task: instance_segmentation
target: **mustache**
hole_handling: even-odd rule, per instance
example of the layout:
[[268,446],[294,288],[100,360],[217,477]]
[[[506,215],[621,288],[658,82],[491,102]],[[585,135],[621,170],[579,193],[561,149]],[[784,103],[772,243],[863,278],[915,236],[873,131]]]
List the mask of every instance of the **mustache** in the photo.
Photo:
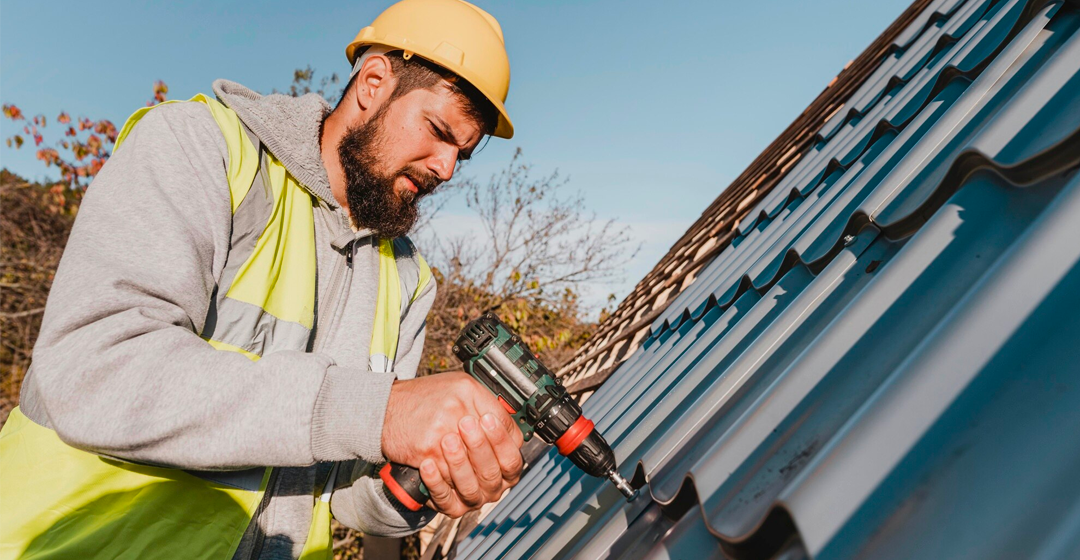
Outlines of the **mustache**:
[[395,175],[408,177],[416,186],[418,190],[417,197],[422,197],[431,194],[443,181],[430,172],[409,166],[405,166]]

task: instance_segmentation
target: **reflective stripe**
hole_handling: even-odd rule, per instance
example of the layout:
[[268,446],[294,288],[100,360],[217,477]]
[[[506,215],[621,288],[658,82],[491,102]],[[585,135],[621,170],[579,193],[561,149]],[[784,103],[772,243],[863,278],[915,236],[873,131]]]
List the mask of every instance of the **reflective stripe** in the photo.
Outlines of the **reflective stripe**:
[[214,338],[218,320],[218,309],[222,304],[238,271],[253,253],[259,236],[263,231],[273,209],[272,191],[266,175],[264,166],[260,166],[253,178],[251,188],[235,210],[230,237],[229,253],[217,285],[212,295],[210,306],[201,336],[205,339]]
[[[226,294],[228,298],[246,302],[264,309],[275,317],[312,328],[314,316],[316,262],[313,207],[316,201],[288,172],[278,159],[267,152],[265,158],[265,171],[272,195],[273,208],[251,255],[241,266]],[[298,349],[306,349],[306,343]]]
[[420,270],[419,281],[417,285],[412,298],[414,301],[419,298],[420,293],[423,291],[432,279],[432,274],[429,265],[419,252],[416,252],[415,256]]
[[[311,333],[310,327],[276,317],[259,305],[235,299],[229,296],[233,284],[241,270],[248,271],[256,267],[249,264],[276,208],[273,188],[269,178],[268,166],[271,162],[266,156],[256,173],[250,189],[234,214],[229,253],[203,333],[204,338],[223,343],[241,351],[261,356],[273,351],[306,349]],[[272,258],[277,255],[262,253]]]
[[217,308],[217,323],[211,339],[260,356],[273,352],[285,350],[305,350],[312,331],[302,325],[277,318],[261,307],[226,297]]
[[325,502],[329,502],[334,489],[338,472],[340,467],[340,463],[335,463],[332,468],[330,473],[329,473],[327,481],[323,488],[323,491],[320,497],[320,501]]
[[265,165],[261,165],[255,175],[251,188],[234,213],[228,258],[218,284],[223,298],[228,291],[240,267],[251,257],[259,237],[263,232],[274,208],[272,189],[265,170]]
[[381,353],[369,354],[369,359],[368,368],[370,371],[383,373],[392,372],[393,370],[393,363],[387,355]]
[[206,339],[226,344],[230,347],[261,356],[271,352],[286,350],[307,350],[314,314],[314,230],[312,198],[297,185],[277,159],[264,152],[262,163],[255,175],[252,186],[234,215],[230,251],[216,291],[202,336]]

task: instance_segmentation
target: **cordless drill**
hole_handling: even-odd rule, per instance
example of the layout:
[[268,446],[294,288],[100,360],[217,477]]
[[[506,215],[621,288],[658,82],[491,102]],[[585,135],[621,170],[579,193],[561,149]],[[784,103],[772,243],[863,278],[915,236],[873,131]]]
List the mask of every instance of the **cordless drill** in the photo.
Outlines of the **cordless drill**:
[[[493,393],[521,430],[525,441],[529,441],[535,432],[547,443],[555,445],[560,453],[589,475],[608,478],[630,501],[638,494],[618,472],[613,450],[595,428],[593,422],[583,416],[581,408],[545,366],[540,363],[517,334],[490,311],[468,324],[456,341],[453,350],[469,374]],[[379,472],[387,496],[413,511],[419,510],[430,497],[417,469],[394,463],[386,463]]]

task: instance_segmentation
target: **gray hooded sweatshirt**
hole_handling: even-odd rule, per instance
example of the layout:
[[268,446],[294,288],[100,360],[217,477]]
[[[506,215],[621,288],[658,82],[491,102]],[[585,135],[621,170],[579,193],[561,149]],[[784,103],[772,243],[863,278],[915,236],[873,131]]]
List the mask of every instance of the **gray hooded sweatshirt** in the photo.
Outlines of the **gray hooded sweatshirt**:
[[317,259],[316,323],[309,352],[277,352],[253,362],[238,354],[214,350],[200,338],[216,283],[229,250],[231,207],[227,180],[228,154],[224,137],[203,103],[172,103],[149,111],[93,181],[83,201],[50,294],[30,370],[24,382],[19,406],[31,420],[55,430],[67,444],[92,452],[131,461],[194,470],[223,470],[278,466],[259,511],[246,532],[235,558],[298,559],[309,532],[316,482],[339,462],[337,487],[331,498],[332,515],[345,525],[373,535],[401,536],[415,531],[435,515],[429,508],[413,513],[394,507],[384,496],[371,466],[382,462],[381,435],[391,383],[415,375],[423,347],[425,318],[436,294],[433,281],[403,315],[394,373],[374,373],[367,368],[379,272],[376,239],[367,231],[354,231],[331,193],[320,150],[321,125],[331,108],[320,96],[261,95],[222,79],[212,85],[217,95],[320,203],[315,212]]

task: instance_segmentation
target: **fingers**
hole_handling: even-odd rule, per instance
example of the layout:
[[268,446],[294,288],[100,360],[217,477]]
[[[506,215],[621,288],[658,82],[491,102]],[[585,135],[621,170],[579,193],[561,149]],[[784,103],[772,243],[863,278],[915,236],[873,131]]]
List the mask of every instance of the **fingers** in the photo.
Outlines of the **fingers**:
[[426,458],[420,465],[420,475],[429,492],[434,509],[452,518],[457,518],[467,512],[468,508],[461,503],[453,489],[440,472],[434,461]]
[[484,389],[485,393],[473,402],[476,410],[481,417],[486,416],[491,416],[503,429],[512,439],[516,439],[519,447],[523,441],[523,437],[520,429],[514,419],[499,403],[496,397]]
[[446,434],[441,441],[442,448],[449,470],[450,478],[459,500],[470,509],[478,508],[485,503],[485,497],[473,468],[464,444],[458,434]]
[[[421,464],[421,477],[430,491],[432,507],[452,517],[458,517],[485,504],[498,500],[506,489],[519,481],[523,463],[520,450],[523,439],[521,431],[514,419],[482,384],[462,372],[395,383],[392,389],[393,411],[388,403],[387,424],[384,428],[383,441],[384,452],[389,459],[406,464]],[[432,407],[415,407],[417,402],[432,403]]]
[[515,438],[504,429],[492,414],[485,414],[480,420],[500,470],[502,480],[512,487],[518,481],[523,467],[523,462],[520,450],[521,433],[515,426],[514,431],[519,437]]
[[475,417],[465,416],[459,423],[459,430],[462,438],[468,450],[468,457],[481,490],[484,495],[484,501],[489,502],[497,500],[501,495],[504,488],[503,484],[504,480],[503,473],[489,438],[481,428]]

